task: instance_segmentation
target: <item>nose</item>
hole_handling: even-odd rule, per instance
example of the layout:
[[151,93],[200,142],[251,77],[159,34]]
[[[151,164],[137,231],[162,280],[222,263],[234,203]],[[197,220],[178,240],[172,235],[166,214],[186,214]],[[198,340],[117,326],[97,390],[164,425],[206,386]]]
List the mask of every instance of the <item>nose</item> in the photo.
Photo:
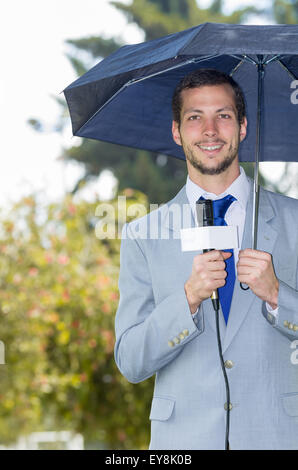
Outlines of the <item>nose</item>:
[[217,135],[218,133],[217,125],[215,119],[211,118],[205,120],[205,124],[203,133],[208,137],[213,137]]

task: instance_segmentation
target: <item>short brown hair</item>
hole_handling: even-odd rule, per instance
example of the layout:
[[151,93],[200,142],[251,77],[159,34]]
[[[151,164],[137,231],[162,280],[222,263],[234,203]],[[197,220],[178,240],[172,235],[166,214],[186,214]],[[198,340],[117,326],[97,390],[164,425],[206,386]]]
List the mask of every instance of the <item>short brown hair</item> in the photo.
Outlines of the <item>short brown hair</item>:
[[199,69],[188,74],[180,81],[175,90],[173,95],[172,102],[173,119],[180,125],[180,117],[182,105],[181,98],[181,93],[184,89],[197,88],[204,86],[213,86],[217,85],[228,84],[233,88],[235,95],[235,101],[238,117],[239,126],[241,125],[246,115],[244,95],[239,85],[235,82],[233,78],[226,74],[217,70],[204,68],[205,69]]

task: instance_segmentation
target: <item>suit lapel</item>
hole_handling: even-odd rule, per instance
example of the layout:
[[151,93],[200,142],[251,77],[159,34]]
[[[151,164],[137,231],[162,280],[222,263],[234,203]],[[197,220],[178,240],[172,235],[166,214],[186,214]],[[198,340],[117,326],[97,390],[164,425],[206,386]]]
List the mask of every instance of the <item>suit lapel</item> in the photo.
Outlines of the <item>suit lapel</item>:
[[186,194],[186,186],[184,186],[175,197],[166,205],[161,208],[162,213],[161,220],[162,227],[163,227],[167,230],[173,231],[175,238],[180,238],[180,232],[181,228],[190,228],[196,226],[195,220]]
[[[223,345],[223,353],[227,349],[240,327],[253,303],[256,298],[255,294],[250,289],[245,291],[241,289],[240,285],[236,275],[236,279],[229,318]],[[272,253],[277,237],[277,233],[271,226],[270,221],[275,218],[275,213],[265,191],[261,187],[260,191],[259,214],[258,222],[257,245],[257,249],[265,252]],[[252,240],[253,190],[253,185],[251,181],[251,188],[249,200],[247,206],[245,223],[243,239],[241,249],[250,248],[252,247]]]

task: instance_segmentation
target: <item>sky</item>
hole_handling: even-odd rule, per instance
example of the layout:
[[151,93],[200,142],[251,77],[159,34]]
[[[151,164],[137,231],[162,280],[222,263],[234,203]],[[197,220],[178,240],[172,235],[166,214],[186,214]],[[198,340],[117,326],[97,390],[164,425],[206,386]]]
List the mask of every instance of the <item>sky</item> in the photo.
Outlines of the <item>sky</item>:
[[[77,180],[83,173],[82,167],[75,163],[63,163],[57,160],[63,147],[70,147],[79,143],[79,138],[72,136],[70,124],[62,134],[51,132],[59,116],[60,108],[52,97],[64,97],[59,93],[76,78],[75,74],[66,56],[69,46],[65,45],[65,40],[97,35],[108,37],[119,35],[128,43],[142,42],[143,36],[136,26],[127,24],[123,15],[109,4],[108,0],[28,0],[1,0],[0,37],[2,72],[0,76],[0,118],[1,140],[0,207],[5,206],[25,195],[34,191],[40,191],[46,200],[59,199],[66,191],[71,190]],[[112,179],[107,175],[88,185],[81,197],[91,201],[97,192],[102,198],[111,196]],[[45,125],[45,132],[37,133],[26,122],[31,118],[40,119]],[[254,0],[229,0],[228,8],[232,10],[240,5],[254,4]],[[207,6],[211,0],[200,0],[200,6]],[[258,6],[268,3],[268,0],[258,0]],[[280,167],[276,166],[274,171],[277,178]],[[123,0],[125,4],[130,0]],[[254,22],[259,22],[257,17]]]

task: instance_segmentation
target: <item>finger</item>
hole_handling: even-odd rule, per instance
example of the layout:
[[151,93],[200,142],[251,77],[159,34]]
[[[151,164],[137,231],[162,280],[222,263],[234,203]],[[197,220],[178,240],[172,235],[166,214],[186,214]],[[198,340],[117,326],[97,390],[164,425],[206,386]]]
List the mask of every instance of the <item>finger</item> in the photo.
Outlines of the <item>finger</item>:
[[226,282],[224,278],[220,279],[214,279],[210,281],[208,285],[208,289],[212,290],[212,291],[219,288],[224,286]]
[[217,289],[224,286],[226,283],[225,279],[221,280],[218,280],[215,284],[214,290],[215,289]]
[[212,262],[208,263],[208,270],[211,271],[222,271],[226,269],[226,263],[223,261],[210,261]]
[[219,252],[223,255],[224,259],[227,259],[231,257],[233,253],[232,252],[228,252],[223,251]]
[[224,271],[220,271],[212,272],[212,279],[215,280],[221,280],[226,279],[227,275],[227,271],[223,270]]
[[250,267],[248,266],[240,266],[238,267],[237,268],[237,272],[238,276],[241,275],[245,275],[247,276],[252,274],[252,271]]
[[225,279],[227,275],[227,271],[225,269],[215,270],[214,271],[205,269],[205,270],[198,273],[201,280],[205,282],[212,282],[215,280],[221,279]]
[[[201,256],[204,256],[206,260],[210,261],[214,261],[221,260],[228,258],[231,255],[231,253],[227,253],[222,251],[216,250],[212,250],[210,251],[205,253]],[[230,255],[229,256],[225,256],[228,255]]]
[[248,249],[240,250],[239,253],[239,259],[243,257],[256,258],[256,259],[269,260],[271,259],[271,254],[260,250],[255,250],[247,248]]
[[[260,260],[255,258],[243,257],[241,258],[239,258],[239,260],[237,264],[237,266],[258,267],[260,263]],[[262,260],[261,260],[262,262],[264,261]]]
[[227,277],[227,273],[226,270],[222,270],[220,271],[216,271],[212,272],[212,276],[214,280],[221,280],[226,278]]

